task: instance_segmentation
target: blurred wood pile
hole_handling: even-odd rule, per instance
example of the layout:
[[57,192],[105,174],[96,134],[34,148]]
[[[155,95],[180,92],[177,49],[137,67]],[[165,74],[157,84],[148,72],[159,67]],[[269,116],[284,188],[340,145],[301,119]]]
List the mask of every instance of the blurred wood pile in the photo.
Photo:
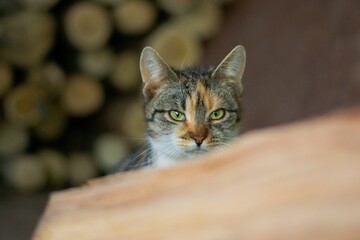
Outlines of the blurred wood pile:
[[176,67],[197,64],[202,57],[204,42],[216,34],[229,1],[211,0],[182,1],[166,0],[95,0],[91,1],[49,0],[3,0],[0,4],[0,99],[1,103],[0,126],[0,175],[6,183],[21,191],[36,191],[45,187],[56,188],[83,183],[87,179],[112,170],[122,158],[138,146],[144,143],[144,124],[142,117],[141,81],[138,68],[139,53],[144,46],[151,45],[171,64]]
[[92,181],[86,186],[52,194],[46,210],[33,237],[34,240],[89,239],[256,239],[340,239],[355,240],[360,238],[360,109],[356,108],[332,114],[319,118],[246,134],[222,152],[218,152],[201,159],[167,169],[150,169],[111,176]]

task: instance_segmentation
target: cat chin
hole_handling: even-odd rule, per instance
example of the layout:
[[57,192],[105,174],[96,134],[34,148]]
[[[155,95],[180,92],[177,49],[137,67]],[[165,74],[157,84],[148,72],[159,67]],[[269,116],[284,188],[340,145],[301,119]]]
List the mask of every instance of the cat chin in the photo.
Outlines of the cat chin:
[[184,151],[185,155],[186,155],[191,158],[192,157],[196,157],[207,152],[208,152],[208,150],[203,148],[193,148],[195,149],[185,150]]
[[198,157],[209,151],[209,147],[205,143],[199,147],[194,143],[190,143],[186,145],[179,145],[176,139],[166,136],[156,139],[149,139],[149,143],[151,144],[153,150],[152,157],[152,161],[154,166],[159,168],[171,166],[178,164],[187,160],[193,159]]
[[201,153],[200,152],[196,153],[192,152],[183,152],[185,153],[180,156],[179,156],[176,158],[170,158],[167,156],[163,155],[157,156],[153,159],[152,159],[154,167],[161,168],[169,167],[180,164],[183,162],[188,162],[186,161],[191,160],[200,156],[201,156]]

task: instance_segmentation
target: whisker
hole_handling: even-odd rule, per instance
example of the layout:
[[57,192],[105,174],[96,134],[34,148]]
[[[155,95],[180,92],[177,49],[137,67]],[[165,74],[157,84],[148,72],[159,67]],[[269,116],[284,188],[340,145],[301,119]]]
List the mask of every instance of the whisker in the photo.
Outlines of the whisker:
[[[143,157],[137,162],[133,168],[134,169],[138,168],[137,167],[146,165],[150,160],[149,161],[148,156],[152,153],[152,149],[150,148],[146,149],[148,150],[142,152],[141,155],[144,155],[140,157]],[[138,156],[140,156],[139,154]],[[136,157],[135,159],[137,159]]]
[[134,160],[135,160],[142,155],[147,153],[152,150],[150,146],[149,148],[148,148],[136,155],[133,159]]
[[147,156],[152,153],[152,148],[150,147],[146,144],[145,144],[141,147],[145,149],[135,153],[122,161],[125,161],[119,165],[118,171],[123,171],[136,169],[139,166],[144,165],[144,159],[146,164]]
[[184,68],[185,62],[190,53],[190,51],[187,51],[182,61],[181,67],[180,70],[182,71]]
[[177,151],[176,153],[176,149],[172,149],[172,153],[171,151],[169,158],[174,160],[175,159],[174,156],[175,158]]

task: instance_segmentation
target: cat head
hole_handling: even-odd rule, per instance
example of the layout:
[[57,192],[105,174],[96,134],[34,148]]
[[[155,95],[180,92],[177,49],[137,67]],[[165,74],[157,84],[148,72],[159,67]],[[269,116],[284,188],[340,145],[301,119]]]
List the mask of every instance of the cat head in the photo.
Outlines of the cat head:
[[243,88],[242,79],[246,58],[245,49],[241,46],[236,46],[216,68],[186,68],[178,70],[170,67],[152,47],[145,47],[142,52],[140,60],[140,67],[143,83],[143,93],[145,100],[145,115],[150,143],[156,154],[175,162],[180,160],[193,158],[204,152],[223,146],[239,133],[241,121],[241,96]]

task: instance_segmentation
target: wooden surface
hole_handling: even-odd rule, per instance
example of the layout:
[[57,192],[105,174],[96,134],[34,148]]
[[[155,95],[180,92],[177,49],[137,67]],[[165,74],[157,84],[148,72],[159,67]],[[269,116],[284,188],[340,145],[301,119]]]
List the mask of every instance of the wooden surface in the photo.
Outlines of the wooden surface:
[[243,239],[360,239],[360,108],[357,108],[298,123],[245,134],[225,151],[212,154],[197,161],[192,161],[173,168],[156,170],[152,169],[110,176],[92,181],[86,186],[56,193],[52,195],[33,239],[38,240],[79,239]]

